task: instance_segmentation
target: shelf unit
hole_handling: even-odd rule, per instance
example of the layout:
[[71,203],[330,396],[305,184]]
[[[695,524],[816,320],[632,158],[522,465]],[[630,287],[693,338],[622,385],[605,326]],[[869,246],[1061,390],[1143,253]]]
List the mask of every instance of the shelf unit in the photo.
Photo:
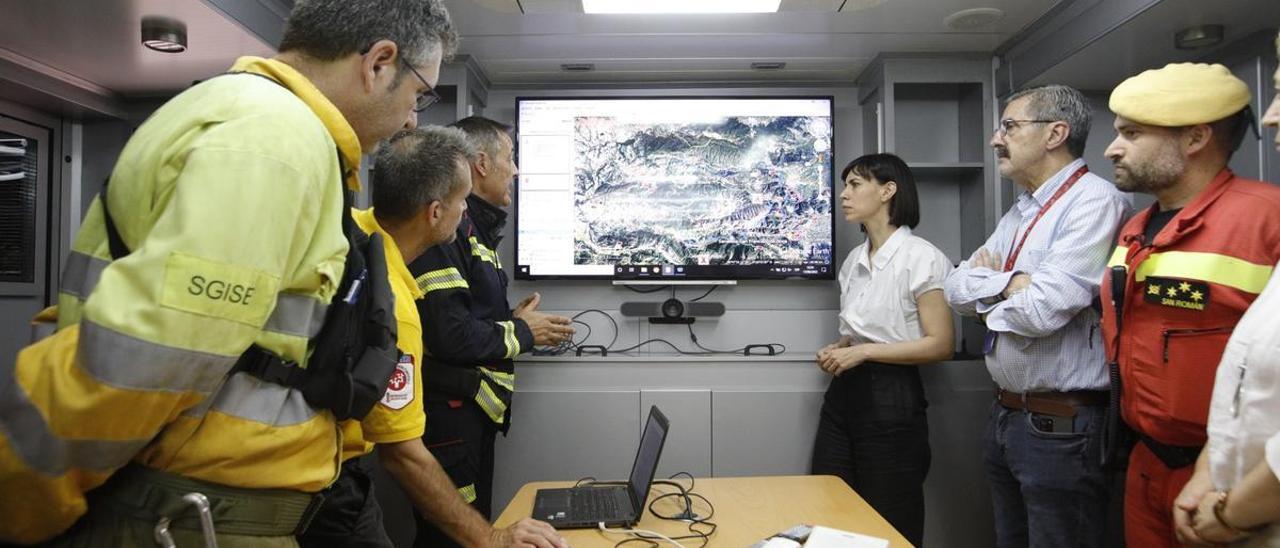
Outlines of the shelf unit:
[[[955,265],[970,255],[984,242],[1000,217],[998,179],[988,143],[995,114],[989,57],[964,55],[948,57],[925,57],[910,55],[888,55],[877,58],[859,80],[861,105],[863,109],[865,152],[890,152],[901,156],[913,170],[921,200],[921,222],[914,232],[940,248]],[[957,350],[974,356],[980,349],[982,332],[974,322],[958,322],[960,337]]]

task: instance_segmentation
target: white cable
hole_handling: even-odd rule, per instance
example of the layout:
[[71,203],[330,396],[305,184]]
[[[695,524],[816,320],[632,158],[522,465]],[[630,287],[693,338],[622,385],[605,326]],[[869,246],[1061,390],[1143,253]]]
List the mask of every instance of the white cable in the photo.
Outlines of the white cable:
[[[599,530],[604,533],[621,534],[633,535],[646,540],[652,540],[655,538],[663,540],[679,548],[685,548],[682,544],[664,535],[653,531],[630,528],[622,529],[612,529],[606,528],[603,522],[598,522]],[[645,537],[645,535],[649,535],[654,538]]]

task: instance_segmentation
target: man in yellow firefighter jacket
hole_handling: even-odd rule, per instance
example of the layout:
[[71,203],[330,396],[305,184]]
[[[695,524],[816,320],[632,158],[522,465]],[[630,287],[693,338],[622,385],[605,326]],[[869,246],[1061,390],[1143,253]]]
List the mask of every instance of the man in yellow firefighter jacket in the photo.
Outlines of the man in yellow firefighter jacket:
[[[309,339],[317,333],[342,275],[348,246],[342,227],[344,191],[357,189],[361,154],[400,128],[415,126],[413,111],[430,94],[441,64],[456,48],[456,33],[440,0],[297,1],[275,59],[241,58],[226,75],[211,78],[168,101],[138,129],[122,152],[104,196],[93,204],[77,236],[62,279],[58,333],[22,351],[0,369],[0,541],[39,542],[65,532],[62,542],[92,545],[151,545],[158,518],[172,517],[171,534],[182,545],[198,540],[201,527],[182,495],[200,491],[212,502],[220,545],[289,546],[316,506],[314,494],[336,479],[343,440],[333,414],[310,407],[298,390],[239,373],[227,375],[241,354],[253,344],[306,368]],[[111,253],[104,218],[104,202],[128,254]]]

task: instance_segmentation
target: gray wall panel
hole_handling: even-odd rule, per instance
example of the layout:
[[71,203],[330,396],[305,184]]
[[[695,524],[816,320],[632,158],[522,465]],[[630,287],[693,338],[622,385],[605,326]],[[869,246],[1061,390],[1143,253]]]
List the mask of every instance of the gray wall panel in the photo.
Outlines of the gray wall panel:
[[83,147],[81,193],[81,210],[77,212],[82,220],[93,200],[101,190],[102,183],[110,176],[120,154],[133,131],[133,127],[127,122],[120,120],[104,120],[83,122]]
[[920,223],[912,233],[924,238],[944,252],[954,265],[967,258],[962,251],[962,230],[957,230],[962,221],[961,214],[969,210],[961,209],[961,185],[968,184],[950,177],[938,177],[931,173],[917,170],[915,174],[920,202]]
[[993,401],[990,377],[982,362],[952,362],[921,368],[929,405],[928,413],[932,461],[930,471],[925,483],[927,544],[937,546],[995,546],[994,529],[989,489],[982,459],[982,439],[985,421]]
[[[1103,153],[1118,135],[1113,125],[1115,116],[1109,109],[1108,104],[1110,91],[1083,91],[1088,100],[1091,111],[1092,122],[1084,156],[1086,163],[1092,172],[1109,181],[1114,182],[1114,165]],[[1154,203],[1154,196],[1138,193],[1129,193],[1135,212]]]
[[655,479],[667,478],[679,472],[687,472],[697,477],[711,476],[711,442],[712,438],[711,419],[711,406],[712,392],[708,390],[642,390],[640,397],[639,418],[640,422],[636,438],[637,446],[651,406],[657,406],[670,421],[670,429],[660,459]]
[[895,88],[895,140],[892,150],[910,163],[960,162],[960,110],[958,101],[942,99],[956,94],[956,86],[949,84],[897,84]]
[[521,390],[514,395],[513,408],[516,412],[509,434],[497,440],[493,502],[498,513],[522,485],[534,481],[563,480],[592,476],[600,480],[625,479],[630,470],[639,437],[638,425],[640,421],[640,392],[633,390],[605,391],[562,391],[552,392]]
[[719,476],[797,475],[809,473],[813,442],[825,387],[820,390],[780,392],[716,390],[712,398],[712,428],[714,437],[712,447],[713,474]]

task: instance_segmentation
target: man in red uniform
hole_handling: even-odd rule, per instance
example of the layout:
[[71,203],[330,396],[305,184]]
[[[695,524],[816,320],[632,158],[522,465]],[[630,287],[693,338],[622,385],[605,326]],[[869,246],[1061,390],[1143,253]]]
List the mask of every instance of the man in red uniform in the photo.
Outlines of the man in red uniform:
[[1139,440],[1130,456],[1125,495],[1126,544],[1130,546],[1155,547],[1176,545],[1174,519],[1185,520],[1209,485],[1189,487],[1183,498],[1195,498],[1188,508],[1181,499],[1173,516],[1169,511],[1193,472],[1193,465],[1206,440],[1207,413],[1217,365],[1233,327],[1264,286],[1280,256],[1280,187],[1235,176],[1226,165],[1252,122],[1249,88],[1224,66],[1185,63],[1144,72],[1117,85],[1109,100],[1118,136],[1104,153],[1115,163],[1115,183],[1120,190],[1153,194],[1158,202],[1135,216],[1121,229],[1103,286],[1104,309],[1103,328],[1109,360],[1118,365],[1121,381],[1120,409]]

